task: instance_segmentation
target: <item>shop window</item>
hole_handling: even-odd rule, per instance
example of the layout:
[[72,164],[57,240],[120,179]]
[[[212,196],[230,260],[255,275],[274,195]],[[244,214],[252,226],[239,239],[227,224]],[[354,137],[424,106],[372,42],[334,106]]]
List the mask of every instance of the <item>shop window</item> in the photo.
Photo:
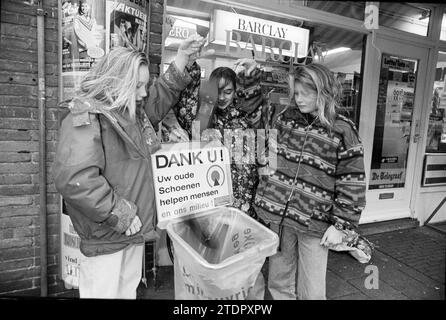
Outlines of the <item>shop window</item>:
[[446,52],[439,52],[438,61],[437,61],[434,85],[433,90],[433,97],[431,103],[431,108],[429,116],[429,121],[426,146],[426,153],[435,153],[442,152],[446,153],[446,95]]
[[[335,14],[341,15],[341,16],[355,19],[360,20],[364,20],[365,5],[365,1],[302,1],[303,5],[311,8]],[[302,2],[300,1],[290,1],[290,3],[296,2],[297,3]]]
[[444,14],[443,15],[441,27],[440,41],[441,40],[446,41],[446,13]]
[[375,127],[370,179],[369,184],[369,189],[403,188],[405,186],[407,162],[410,142],[410,135],[412,123],[413,107],[415,99],[415,87],[417,75],[418,61],[402,57],[395,56],[383,53],[381,63],[375,125]]
[[415,34],[423,36],[427,36],[429,23],[431,14],[431,10],[415,3],[393,2],[379,2],[379,25]]
[[[342,101],[344,114],[359,126],[360,103],[361,99],[363,50],[365,36],[360,33],[309,21],[299,21],[281,16],[279,12],[262,13],[218,3],[195,0],[167,0],[166,6],[167,16],[172,17],[172,23],[165,35],[163,61],[167,65],[174,58],[179,42],[188,34],[198,33],[208,37],[209,47],[215,50],[215,54],[197,61],[203,70],[202,77],[206,80],[214,69],[221,66],[232,67],[237,59],[253,56],[265,71],[262,86],[265,94],[269,93],[273,102],[285,104],[288,98],[287,74],[291,65],[307,64],[313,62],[318,62],[327,66],[342,83],[344,90]],[[296,1],[288,4],[315,6],[317,2]],[[347,7],[347,3],[339,2],[344,11]],[[364,3],[360,9],[363,19]],[[349,15],[340,9],[339,14]],[[324,6],[326,10],[333,10]]]

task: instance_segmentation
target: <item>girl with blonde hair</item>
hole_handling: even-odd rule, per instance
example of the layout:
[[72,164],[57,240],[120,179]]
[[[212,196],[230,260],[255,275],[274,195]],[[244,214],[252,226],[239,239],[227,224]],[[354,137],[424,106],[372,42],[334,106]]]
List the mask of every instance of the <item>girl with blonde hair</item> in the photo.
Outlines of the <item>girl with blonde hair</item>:
[[[263,99],[259,99],[260,93],[251,95],[252,105],[245,104],[251,112],[251,119],[258,119],[257,126],[276,131],[276,141],[269,141],[269,151],[277,155],[276,165],[268,166],[268,170],[264,170],[257,189],[254,207],[259,217],[270,225],[271,229],[279,234],[280,242],[279,250],[276,255],[269,257],[268,289],[274,299],[326,299],[326,276],[328,248],[342,242],[344,228],[356,228],[365,204],[366,185],[363,156],[364,150],[356,128],[353,122],[338,113],[341,108],[339,104],[341,88],[330,70],[321,64],[313,64],[297,66],[290,74],[290,104],[283,110],[275,110],[274,105]],[[249,71],[239,74],[249,79],[256,64],[254,60],[242,59],[237,63]],[[254,88],[259,85],[261,75],[249,81],[254,84],[250,91],[255,92]],[[296,270],[297,272],[297,292],[296,289]]]
[[160,76],[147,93],[149,78],[149,63],[144,53],[127,48],[115,48],[93,67],[81,82],[80,89],[72,100],[63,102],[58,144],[53,172],[56,187],[63,197],[66,210],[80,239],[80,250],[84,256],[80,264],[79,294],[81,298],[108,298],[135,299],[137,287],[142,276],[144,242],[155,240],[158,236],[156,230],[156,208],[150,155],[160,147],[154,128],[170,109],[191,79],[185,68],[191,56],[198,52],[203,44],[203,37],[193,36],[180,45],[176,58],[164,75]]

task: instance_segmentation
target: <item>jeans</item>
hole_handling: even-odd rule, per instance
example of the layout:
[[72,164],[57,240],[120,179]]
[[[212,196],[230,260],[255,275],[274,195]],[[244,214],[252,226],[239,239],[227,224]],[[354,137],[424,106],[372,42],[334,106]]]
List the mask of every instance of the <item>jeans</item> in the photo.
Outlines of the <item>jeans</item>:
[[[295,300],[296,298],[300,300],[326,300],[326,275],[328,255],[328,249],[320,244],[321,238],[315,236],[311,234],[299,231],[289,227],[284,226],[282,237],[281,251],[270,257],[269,256],[268,281],[268,288],[274,300]],[[272,226],[272,230],[278,232],[277,227]],[[296,288],[296,270],[297,272],[297,291]]]

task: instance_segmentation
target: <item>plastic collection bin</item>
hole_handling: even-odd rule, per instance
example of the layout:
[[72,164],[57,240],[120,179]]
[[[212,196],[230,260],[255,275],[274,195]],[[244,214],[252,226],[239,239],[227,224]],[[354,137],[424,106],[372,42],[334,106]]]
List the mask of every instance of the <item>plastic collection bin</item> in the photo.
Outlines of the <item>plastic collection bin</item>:
[[[267,228],[238,209],[227,207],[221,207],[200,213],[182,221],[169,223],[167,227],[167,231],[172,240],[174,248],[175,299],[202,300],[212,299],[241,300],[248,298],[266,258],[276,253],[279,240],[277,234]],[[191,222],[209,236],[212,247],[204,245],[203,239],[191,227]]]
[[165,145],[158,151],[152,155],[152,164],[154,175],[154,184],[157,207],[158,228],[166,230],[173,244],[174,254],[175,299],[218,299],[241,300],[249,298],[249,294],[260,272],[266,258],[276,253],[279,240],[276,234],[240,210],[230,207],[232,196],[232,187],[229,152],[227,148],[219,143],[180,143]]

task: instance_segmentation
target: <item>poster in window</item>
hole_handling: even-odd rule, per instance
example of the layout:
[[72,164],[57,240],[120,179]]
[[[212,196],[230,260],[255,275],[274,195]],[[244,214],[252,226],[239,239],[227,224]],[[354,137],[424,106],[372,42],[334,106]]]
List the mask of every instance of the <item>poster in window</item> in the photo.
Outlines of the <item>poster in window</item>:
[[61,239],[60,237],[61,244],[61,276],[66,289],[77,289],[79,285],[80,265],[81,261],[84,256],[80,251],[80,238],[74,228],[70,218],[65,212],[65,206],[62,206],[63,208],[61,216]]
[[96,60],[102,58],[105,53],[105,32],[104,27],[105,19],[102,1],[85,0],[79,1],[71,1],[63,0],[62,5],[62,72],[79,72],[88,71]]
[[146,51],[148,14],[148,1],[129,1],[124,0],[116,1],[106,0],[106,16],[107,42],[107,46],[111,49],[118,46],[129,47],[141,51]]
[[369,189],[377,189],[400,188],[405,186],[407,160],[409,148],[413,109],[416,67],[416,61],[409,60],[404,58],[383,54],[379,83],[376,117]]

